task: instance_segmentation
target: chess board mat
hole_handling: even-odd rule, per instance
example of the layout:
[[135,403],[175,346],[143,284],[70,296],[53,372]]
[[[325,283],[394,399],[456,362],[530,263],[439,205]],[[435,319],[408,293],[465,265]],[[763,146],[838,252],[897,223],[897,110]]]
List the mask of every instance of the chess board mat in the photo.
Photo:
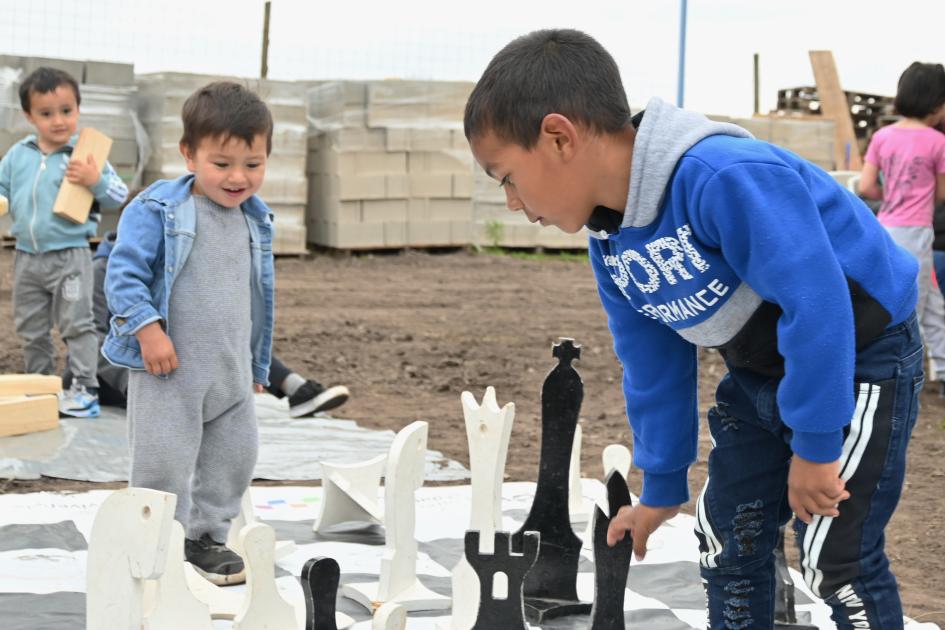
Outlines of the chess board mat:
[[[87,543],[96,511],[111,491],[102,490],[73,494],[39,493],[0,496],[0,616],[4,630],[47,630],[84,627],[84,601]],[[647,559],[631,563],[625,604],[627,626],[655,630],[705,629],[705,599],[698,572],[698,551],[691,516],[681,514],[665,524],[650,538]],[[308,558],[329,556],[340,562],[342,584],[377,580],[384,543],[383,529],[373,526],[329,536],[316,535],[311,528],[321,500],[321,488],[290,486],[251,488],[256,517],[275,528],[277,539],[296,541],[296,552],[277,561],[276,575],[279,588],[290,597],[302,592],[296,577]],[[422,487],[416,493],[416,536],[419,546],[416,574],[427,587],[446,596],[450,594],[450,572],[463,551],[463,534],[469,522],[471,489],[469,485]],[[524,520],[534,497],[535,483],[517,482],[503,485],[503,528],[514,532]],[[827,608],[809,594],[798,573],[792,571],[797,586],[797,611],[819,628],[834,629]],[[577,581],[579,597],[589,601],[593,593],[593,552],[583,549]],[[449,611],[409,613],[407,630],[433,630]],[[353,630],[370,630],[369,613],[352,601],[339,596],[338,609],[357,620]],[[541,628],[584,630],[588,623],[587,615],[559,618],[543,624]],[[605,496],[601,482],[584,479],[581,487],[588,504]],[[907,629],[939,630],[934,624],[911,624]],[[584,524],[572,524],[577,535],[584,535]],[[221,629],[232,627],[229,622],[218,621],[215,626]]]
[[[103,482],[127,481],[130,468],[125,409],[104,406],[99,419],[62,418],[58,429],[18,436],[0,438],[0,478],[37,479],[41,476],[84,481]],[[389,430],[369,430],[352,421],[325,416],[290,418],[286,399],[278,399],[269,394],[256,394],[256,404],[260,441],[259,455],[254,474],[255,479],[281,480],[322,479],[321,462],[356,463],[387,452],[396,433]],[[444,458],[440,452],[426,451],[425,478],[438,481],[469,480],[469,471],[458,462]]]

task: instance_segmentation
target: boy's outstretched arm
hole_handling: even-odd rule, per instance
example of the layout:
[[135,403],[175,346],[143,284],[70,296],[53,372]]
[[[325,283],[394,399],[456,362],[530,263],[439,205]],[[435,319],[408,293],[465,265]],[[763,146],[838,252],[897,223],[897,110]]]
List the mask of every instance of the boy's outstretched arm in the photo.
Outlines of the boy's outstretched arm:
[[611,521],[607,533],[607,543],[610,547],[621,541],[629,530],[632,537],[634,554],[638,560],[642,560],[646,554],[646,544],[649,537],[661,524],[678,514],[680,506],[668,507],[652,507],[639,503],[634,506],[623,506]]

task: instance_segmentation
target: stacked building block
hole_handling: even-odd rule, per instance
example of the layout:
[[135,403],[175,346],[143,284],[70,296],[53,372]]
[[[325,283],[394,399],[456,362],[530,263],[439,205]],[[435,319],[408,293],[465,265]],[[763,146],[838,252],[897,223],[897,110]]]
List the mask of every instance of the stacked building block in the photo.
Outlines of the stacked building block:
[[[137,183],[148,148],[147,136],[137,117],[135,109],[136,92],[133,65],[100,61],[8,56],[3,54],[0,58],[0,155],[4,154],[13,144],[35,131],[23,115],[18,93],[20,81],[31,72],[42,66],[58,68],[71,74],[80,85],[80,127],[93,127],[113,140],[108,160],[130,188]],[[117,226],[118,210],[107,210],[102,213],[99,235]],[[0,232],[7,233],[9,226],[7,216],[0,225]]]
[[272,151],[267,164],[264,184],[258,195],[273,209],[275,233],[274,254],[297,254],[306,252],[305,208],[307,184],[305,168],[307,123],[304,95],[307,87],[305,83],[178,73],[139,74],[136,78],[139,93],[138,112],[151,140],[152,150],[145,172],[145,183],[178,177],[188,171],[179,150],[179,144],[182,133],[181,111],[184,101],[197,89],[213,81],[232,80],[246,86],[260,96],[268,105],[274,118]]
[[364,249],[453,246],[470,244],[473,234],[472,194],[473,190],[472,158],[461,128],[463,107],[473,84],[462,82],[377,81],[332,81],[313,87],[308,93],[310,132],[308,143],[309,200],[307,219],[310,242],[321,246],[344,249]]
[[714,120],[733,123],[747,130],[757,138],[785,148],[828,171],[836,168],[833,148],[835,123],[830,119],[814,120],[809,118],[799,119],[777,116],[757,116],[750,118],[733,118],[722,116],[709,116]]

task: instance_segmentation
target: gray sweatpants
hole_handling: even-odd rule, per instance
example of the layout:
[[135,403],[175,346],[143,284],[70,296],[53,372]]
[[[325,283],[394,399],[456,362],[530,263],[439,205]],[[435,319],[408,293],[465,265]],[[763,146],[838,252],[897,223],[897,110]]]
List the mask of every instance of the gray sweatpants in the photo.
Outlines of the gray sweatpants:
[[68,349],[68,367],[79,384],[89,387],[98,387],[96,373],[98,345],[93,318],[93,276],[90,250],[86,248],[70,248],[37,254],[19,251],[15,254],[13,299],[15,328],[24,345],[25,368],[28,373],[56,375],[56,353],[50,333],[54,322]]
[[207,532],[217,542],[226,542],[231,520],[238,515],[241,497],[250,483],[257,456],[258,438],[253,394],[250,386],[240,383],[245,395],[241,401],[224,409],[217,408],[210,389],[190,380],[186,371],[175,370],[165,380],[138,370],[129,372],[129,402],[127,410],[132,465],[130,486],[156,489],[177,494],[175,519],[184,525],[187,539],[198,539]]
[[941,381],[945,380],[945,320],[942,294],[936,283],[932,282],[933,256],[932,245],[935,233],[931,227],[895,227],[885,226],[896,243],[914,255],[919,262],[918,288],[919,292],[916,310],[919,320],[921,334],[930,360],[934,380]]

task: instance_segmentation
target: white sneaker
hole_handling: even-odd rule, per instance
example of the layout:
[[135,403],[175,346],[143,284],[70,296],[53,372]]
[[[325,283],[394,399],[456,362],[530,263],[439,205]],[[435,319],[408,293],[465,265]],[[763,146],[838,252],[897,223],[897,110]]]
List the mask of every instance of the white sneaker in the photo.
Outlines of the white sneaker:
[[88,391],[84,385],[79,385],[74,380],[69,390],[59,393],[59,408],[60,414],[75,417],[98,417],[100,414],[100,407],[97,394],[93,394]]

